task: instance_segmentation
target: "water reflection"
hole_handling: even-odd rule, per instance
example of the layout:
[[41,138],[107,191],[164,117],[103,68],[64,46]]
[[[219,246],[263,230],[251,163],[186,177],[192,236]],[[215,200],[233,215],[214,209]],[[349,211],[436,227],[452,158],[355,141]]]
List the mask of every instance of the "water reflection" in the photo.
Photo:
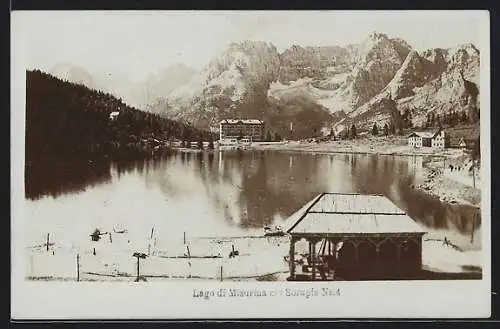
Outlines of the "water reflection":
[[[209,153],[172,153],[140,160],[135,160],[124,158],[113,161],[102,160],[91,164],[60,164],[56,166],[27,168],[26,179],[26,197],[35,205],[43,207],[42,201],[35,200],[41,196],[53,196],[50,207],[58,207],[58,200],[71,200],[73,211],[85,213],[96,218],[104,218],[100,191],[109,185],[118,192],[105,196],[123,207],[115,210],[126,222],[139,224],[147,217],[148,225],[170,220],[168,230],[184,230],[195,231],[199,234],[224,234],[232,229],[256,231],[267,225],[285,219],[321,192],[329,191],[370,194],[384,194],[411,216],[433,232],[450,237],[456,236],[459,243],[470,244],[469,237],[475,233],[474,247],[481,243],[476,231],[480,226],[480,219],[473,220],[478,211],[472,207],[444,204],[412,188],[421,172],[423,158],[367,155],[311,155],[262,151],[248,152],[236,151]],[[129,205],[131,198],[135,200],[133,213],[125,211],[123,205]],[[34,212],[31,221],[44,220]],[[47,208],[44,212],[48,216],[56,210]],[[112,221],[113,208],[108,213]]]

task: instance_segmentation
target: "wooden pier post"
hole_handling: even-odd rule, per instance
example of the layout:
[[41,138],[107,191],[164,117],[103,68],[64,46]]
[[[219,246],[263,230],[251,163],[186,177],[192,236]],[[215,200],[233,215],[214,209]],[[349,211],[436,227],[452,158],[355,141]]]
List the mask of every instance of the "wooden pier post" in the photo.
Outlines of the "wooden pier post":
[[186,244],[186,233],[184,230],[183,235],[183,243]]
[[290,241],[289,258],[289,264],[290,276],[290,280],[293,280],[295,277],[295,258],[294,260],[295,252],[295,241],[292,237]]
[[49,245],[50,237],[50,233],[47,233],[46,249],[46,251],[49,251]]
[[140,273],[140,257],[137,257],[137,281],[139,281]]
[[220,271],[220,280],[222,283],[223,279],[223,267],[221,264]]
[[316,279],[316,243],[314,240],[314,242],[310,242],[312,246],[311,251],[312,249],[311,261],[312,259],[312,280],[315,281]]
[[77,253],[76,258],[77,274],[77,282],[80,281],[80,258],[79,253]]

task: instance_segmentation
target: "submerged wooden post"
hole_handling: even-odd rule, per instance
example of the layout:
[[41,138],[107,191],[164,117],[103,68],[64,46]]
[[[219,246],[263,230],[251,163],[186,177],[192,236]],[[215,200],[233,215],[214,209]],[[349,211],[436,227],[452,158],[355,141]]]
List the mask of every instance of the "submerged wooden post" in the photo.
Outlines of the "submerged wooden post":
[[80,257],[78,252],[76,258],[77,274],[77,281],[80,281]]

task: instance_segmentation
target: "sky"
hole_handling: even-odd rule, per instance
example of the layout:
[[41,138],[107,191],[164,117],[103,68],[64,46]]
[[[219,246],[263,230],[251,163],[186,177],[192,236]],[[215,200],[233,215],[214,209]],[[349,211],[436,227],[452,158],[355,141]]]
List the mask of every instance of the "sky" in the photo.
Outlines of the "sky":
[[48,71],[58,63],[67,63],[80,66],[92,73],[112,72],[138,81],[172,64],[179,63],[198,69],[202,68],[231,42],[246,40],[258,40],[271,42],[281,51],[294,44],[306,46],[337,45],[341,46],[360,43],[373,31],[404,39],[417,51],[437,47],[446,48],[470,42],[481,50],[481,25],[488,12],[472,11],[411,12],[395,11],[390,12],[288,11],[272,12],[268,11],[212,12],[194,11],[189,12],[133,11],[115,12],[109,11],[12,12],[11,21],[13,51],[12,56],[23,59],[27,69],[37,68]]

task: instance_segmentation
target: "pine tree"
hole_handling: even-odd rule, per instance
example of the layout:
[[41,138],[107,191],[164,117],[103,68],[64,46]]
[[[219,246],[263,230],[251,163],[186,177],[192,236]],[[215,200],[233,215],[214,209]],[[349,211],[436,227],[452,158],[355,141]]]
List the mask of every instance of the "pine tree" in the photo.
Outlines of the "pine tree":
[[214,143],[212,134],[209,134],[209,138],[208,149],[213,150],[214,148]]
[[350,129],[350,134],[351,138],[356,138],[357,133],[356,128],[354,124],[353,123]]
[[461,120],[460,120],[462,123],[466,123],[468,120],[467,113],[464,109],[464,111],[462,111],[461,118]]
[[394,122],[391,122],[390,127],[390,132],[392,135],[396,134],[396,127]]
[[388,136],[389,134],[389,127],[387,123],[386,122],[383,128],[383,130],[384,136]]
[[479,122],[480,120],[480,112],[478,108],[476,106],[474,109],[474,123]]

